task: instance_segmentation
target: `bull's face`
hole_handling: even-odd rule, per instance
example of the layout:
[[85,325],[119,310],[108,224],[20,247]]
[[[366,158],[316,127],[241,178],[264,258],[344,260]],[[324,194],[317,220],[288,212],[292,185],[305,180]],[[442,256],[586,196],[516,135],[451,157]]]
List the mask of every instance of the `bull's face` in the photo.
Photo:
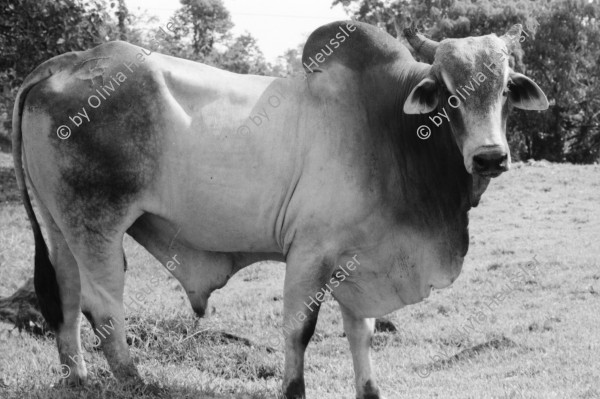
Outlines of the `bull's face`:
[[469,173],[485,178],[496,177],[510,168],[510,154],[506,137],[506,127],[507,115],[512,107],[528,110],[543,110],[548,108],[548,102],[543,92],[531,79],[512,70],[509,65],[509,57],[512,49],[521,36],[521,25],[515,25],[507,34],[499,38],[495,35],[457,39],[448,39],[438,43],[414,35],[413,40],[422,40],[418,43],[410,42],[413,47],[420,48],[432,62],[428,77],[422,80],[411,92],[404,105],[404,112],[408,114],[439,112],[436,124],[448,122],[463,156],[466,169]]

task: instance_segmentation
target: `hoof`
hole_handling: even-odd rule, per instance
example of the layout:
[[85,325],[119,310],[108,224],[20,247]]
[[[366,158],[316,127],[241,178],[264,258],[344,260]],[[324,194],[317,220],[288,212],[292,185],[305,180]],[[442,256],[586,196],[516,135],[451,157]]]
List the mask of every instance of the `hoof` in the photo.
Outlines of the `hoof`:
[[50,385],[51,389],[74,388],[83,387],[88,385],[86,377],[78,377],[73,379],[69,378],[60,378],[54,383]]
[[306,399],[305,392],[305,385],[303,379],[297,379],[289,382],[283,389],[283,399]]
[[379,389],[375,383],[371,380],[368,380],[363,387],[362,394],[357,395],[357,399],[385,399],[380,393]]
[[63,364],[58,369],[58,366],[55,370],[59,377],[56,383],[50,386],[54,388],[69,387],[69,388],[80,387],[88,385],[87,378],[87,372],[84,371],[84,373],[79,375],[72,370],[69,366]]

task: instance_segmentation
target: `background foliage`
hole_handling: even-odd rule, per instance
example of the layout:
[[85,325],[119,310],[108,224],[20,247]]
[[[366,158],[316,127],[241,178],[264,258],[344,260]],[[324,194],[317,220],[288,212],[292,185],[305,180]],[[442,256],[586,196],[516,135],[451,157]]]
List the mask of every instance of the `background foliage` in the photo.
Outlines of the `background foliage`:
[[[600,0],[420,0],[334,0],[333,4],[342,4],[350,17],[376,25],[397,36],[395,22],[414,23],[427,35],[436,40],[505,32],[516,23],[524,24],[529,35],[514,56],[514,68],[534,79],[546,93],[551,103],[549,111],[535,113],[515,110],[509,121],[509,140],[514,158],[588,163],[599,161],[600,154]],[[221,0],[183,0],[167,26],[162,26],[154,16],[130,14],[123,0],[0,0],[0,116],[5,132],[0,131],[0,147],[7,147],[11,113],[16,91],[26,75],[47,58],[69,51],[86,49],[109,40],[125,40],[154,50],[220,67],[234,72],[286,76],[302,72],[300,60],[302,46],[287,50],[274,65],[266,61],[254,37],[248,33],[235,37],[231,33],[232,24],[229,13]]]

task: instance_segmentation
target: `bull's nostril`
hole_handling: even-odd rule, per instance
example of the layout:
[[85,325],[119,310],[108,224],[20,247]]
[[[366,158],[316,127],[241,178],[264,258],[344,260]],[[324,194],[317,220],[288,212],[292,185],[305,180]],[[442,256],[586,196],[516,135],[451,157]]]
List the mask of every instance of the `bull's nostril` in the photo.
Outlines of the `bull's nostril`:
[[506,154],[491,160],[492,166],[494,168],[497,170],[501,170],[503,171],[507,170],[507,156]]
[[498,164],[498,166],[502,169],[506,170],[507,166],[508,155],[504,155],[499,159]]
[[484,153],[477,155],[473,157],[473,164],[475,172],[481,173],[488,172],[495,173],[505,171],[508,169],[508,155],[504,153],[494,152]]
[[475,170],[479,172],[479,171],[483,171],[488,169],[488,163],[486,159],[480,156],[476,156],[473,158],[473,162]]

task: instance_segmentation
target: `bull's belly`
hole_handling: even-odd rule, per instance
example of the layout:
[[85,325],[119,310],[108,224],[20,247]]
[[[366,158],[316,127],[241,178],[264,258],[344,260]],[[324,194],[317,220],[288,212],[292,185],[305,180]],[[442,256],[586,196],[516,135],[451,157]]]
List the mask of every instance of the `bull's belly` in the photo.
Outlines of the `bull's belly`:
[[220,201],[214,197],[209,200],[187,203],[175,210],[171,209],[165,215],[161,215],[155,220],[161,220],[161,224],[169,225],[169,230],[173,232],[173,239],[183,243],[189,247],[201,250],[220,252],[281,252],[272,228],[273,224],[259,219],[259,215],[246,214],[241,212],[237,203],[229,203],[224,199]]
[[281,182],[271,181],[266,178],[257,181],[246,175],[246,171],[235,164],[225,167],[207,161],[204,165],[199,165],[194,169],[192,165],[174,168],[164,175],[154,189],[153,202],[146,210],[150,213],[157,216],[157,220],[172,232],[173,238],[194,249],[218,252],[282,252],[279,235],[283,214],[281,210],[285,203],[287,185]]

